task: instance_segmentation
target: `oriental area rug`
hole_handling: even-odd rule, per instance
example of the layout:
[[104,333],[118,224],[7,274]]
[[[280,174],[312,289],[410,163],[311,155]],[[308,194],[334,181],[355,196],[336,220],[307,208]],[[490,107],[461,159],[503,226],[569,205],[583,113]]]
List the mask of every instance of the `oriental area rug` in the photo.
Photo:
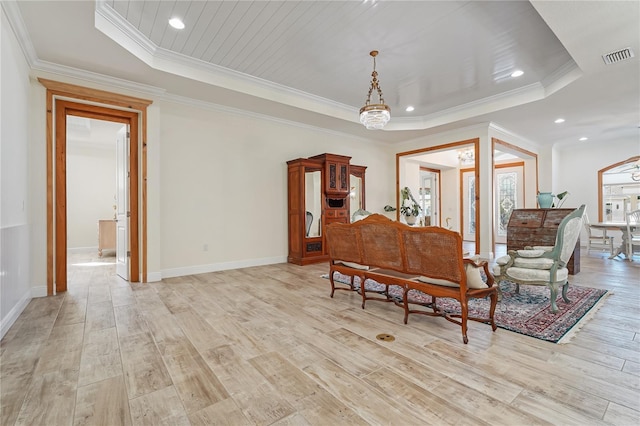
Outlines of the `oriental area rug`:
[[[501,281],[500,286],[503,295],[502,300],[498,302],[495,314],[496,325],[500,328],[547,341],[560,344],[567,343],[588,319],[592,315],[596,312],[600,305],[610,293],[606,290],[570,285],[567,293],[570,303],[565,303],[559,293],[557,300],[559,312],[555,314],[550,312],[550,292],[546,286],[520,286],[520,292],[516,294],[516,284],[506,281]],[[489,305],[489,298],[483,299],[473,299],[469,301],[469,316],[488,317]],[[439,308],[451,313],[460,313],[460,307],[458,301],[448,298],[439,298],[436,303]],[[422,293],[412,290],[409,294],[409,300],[424,303],[429,302],[431,298]],[[393,285],[389,287],[389,296],[402,303],[402,288]],[[384,291],[384,286],[372,280],[366,280],[365,284],[367,291]],[[336,272],[334,276],[334,281],[348,284],[351,278]],[[355,276],[354,285],[357,291],[360,286],[360,279]],[[328,274],[324,274],[324,278],[329,278]]]

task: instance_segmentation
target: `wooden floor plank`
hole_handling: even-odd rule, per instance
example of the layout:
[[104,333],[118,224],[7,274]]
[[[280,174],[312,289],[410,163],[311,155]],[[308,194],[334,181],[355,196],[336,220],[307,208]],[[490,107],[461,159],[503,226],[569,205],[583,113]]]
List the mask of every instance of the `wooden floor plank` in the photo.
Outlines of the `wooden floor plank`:
[[128,426],[132,424],[126,390],[122,375],[120,375],[77,388],[76,410],[75,409],[73,426],[108,425],[119,425]]
[[172,381],[162,359],[161,355],[158,351],[150,333],[138,333],[119,338],[120,349],[126,386],[129,399],[133,399],[146,394],[172,385]]
[[[5,425],[139,425],[229,424],[236,425],[492,424],[640,425],[640,293],[637,282],[640,277],[640,262],[610,261],[603,253],[582,254],[580,274],[570,276],[571,284],[610,289],[611,294],[568,344],[559,345],[477,323],[469,324],[469,344],[462,344],[460,327],[443,319],[413,315],[405,326],[402,309],[390,303],[368,301],[364,310],[357,292],[338,292],[330,299],[326,264],[308,265],[277,264],[166,279],[156,283],[128,283],[115,275],[113,257],[98,258],[94,250],[70,255],[68,292],[56,296],[32,300],[0,343],[0,424]],[[380,333],[392,334],[396,340],[386,343],[375,338]]]
[[129,401],[133,426],[137,426],[176,425],[174,426],[190,425],[187,415],[174,387],[168,386],[142,396],[137,397]]
[[83,347],[78,386],[83,386],[110,378],[122,376],[123,372],[119,344],[115,327],[90,331],[86,336]]

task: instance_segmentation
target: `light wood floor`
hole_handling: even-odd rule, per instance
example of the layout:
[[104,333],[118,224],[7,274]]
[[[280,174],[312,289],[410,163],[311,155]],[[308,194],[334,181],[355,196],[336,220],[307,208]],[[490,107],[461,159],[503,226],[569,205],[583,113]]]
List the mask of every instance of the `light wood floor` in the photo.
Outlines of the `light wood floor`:
[[[597,424],[638,425],[640,420],[640,263],[606,259],[602,254],[586,255],[583,250],[580,274],[571,277],[573,284],[612,289],[613,293],[569,345],[556,345],[500,329],[493,333],[486,324],[470,323],[468,346],[463,344],[459,327],[440,318],[413,316],[404,326],[402,310],[390,304],[370,301],[362,311],[358,294],[339,292],[329,299],[329,281],[320,277],[327,265],[301,267],[281,264],[169,279],[158,283],[131,285],[114,276],[113,257],[100,259],[94,254],[73,257],[67,294],[33,300],[1,342],[1,425],[135,424],[158,425],[204,424],[257,425],[455,424],[528,425],[536,424],[585,425]],[[375,340],[379,332],[395,335],[393,343]]]

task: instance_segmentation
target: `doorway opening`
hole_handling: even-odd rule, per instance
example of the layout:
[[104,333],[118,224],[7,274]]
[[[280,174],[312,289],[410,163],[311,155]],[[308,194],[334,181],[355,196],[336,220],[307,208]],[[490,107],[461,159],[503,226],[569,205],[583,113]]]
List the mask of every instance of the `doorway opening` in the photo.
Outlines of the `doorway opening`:
[[[67,115],[66,171],[67,175],[67,258],[68,276],[72,274],[72,267],[91,267],[113,265],[126,263],[127,239],[116,239],[118,207],[127,201],[117,193],[120,186],[119,171],[125,168],[122,156],[118,155],[118,139],[128,130],[125,123]],[[128,265],[120,265],[118,275],[127,280]],[[126,256],[116,256],[118,252]],[[69,277],[69,283],[74,281]]]
[[[407,187],[420,196],[422,214],[428,211],[430,225],[441,226],[464,234],[465,226],[465,220],[462,213],[464,209],[463,204],[466,200],[457,186],[461,181],[458,173],[462,164],[461,152],[468,152],[470,156],[475,158],[478,154],[479,146],[479,138],[433,146],[396,154],[396,194],[398,209],[400,204],[400,188]],[[475,186],[470,189],[470,197],[474,202],[471,217],[467,217],[466,223],[473,223],[474,231],[468,238],[472,243],[473,247],[479,247],[479,234],[477,229],[479,220],[479,212],[475,208],[479,200],[479,189]],[[472,162],[468,173],[475,179],[479,178],[479,171]],[[396,220],[400,220],[398,211]],[[455,211],[460,214],[450,214]]]
[[67,151],[67,116],[73,116],[121,123],[129,127],[130,142],[127,153],[129,171],[126,181],[128,209],[126,213],[129,230],[126,253],[129,259],[128,274],[131,282],[147,281],[146,213],[146,110],[151,101],[67,84],[44,79],[38,79],[47,89],[46,105],[47,109],[47,280],[47,292],[50,296],[56,292],[63,292],[67,290],[67,167],[66,163]]

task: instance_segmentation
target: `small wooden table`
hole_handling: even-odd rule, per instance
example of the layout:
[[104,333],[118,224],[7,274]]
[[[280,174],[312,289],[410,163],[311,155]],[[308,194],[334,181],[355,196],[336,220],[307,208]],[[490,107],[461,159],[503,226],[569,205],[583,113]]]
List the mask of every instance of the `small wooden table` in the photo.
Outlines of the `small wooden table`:
[[[609,256],[609,259],[612,259],[621,254],[625,256],[626,260],[630,260],[630,256],[627,252],[627,241],[628,237],[627,232],[627,226],[626,222],[599,222],[597,223],[591,223],[590,226],[597,229],[610,230],[620,230],[622,233],[622,241],[611,256]],[[640,225],[632,225],[633,230],[640,227]]]
[[116,250],[116,220],[99,220],[98,223],[98,254],[101,258],[103,254],[103,250],[108,249]]

